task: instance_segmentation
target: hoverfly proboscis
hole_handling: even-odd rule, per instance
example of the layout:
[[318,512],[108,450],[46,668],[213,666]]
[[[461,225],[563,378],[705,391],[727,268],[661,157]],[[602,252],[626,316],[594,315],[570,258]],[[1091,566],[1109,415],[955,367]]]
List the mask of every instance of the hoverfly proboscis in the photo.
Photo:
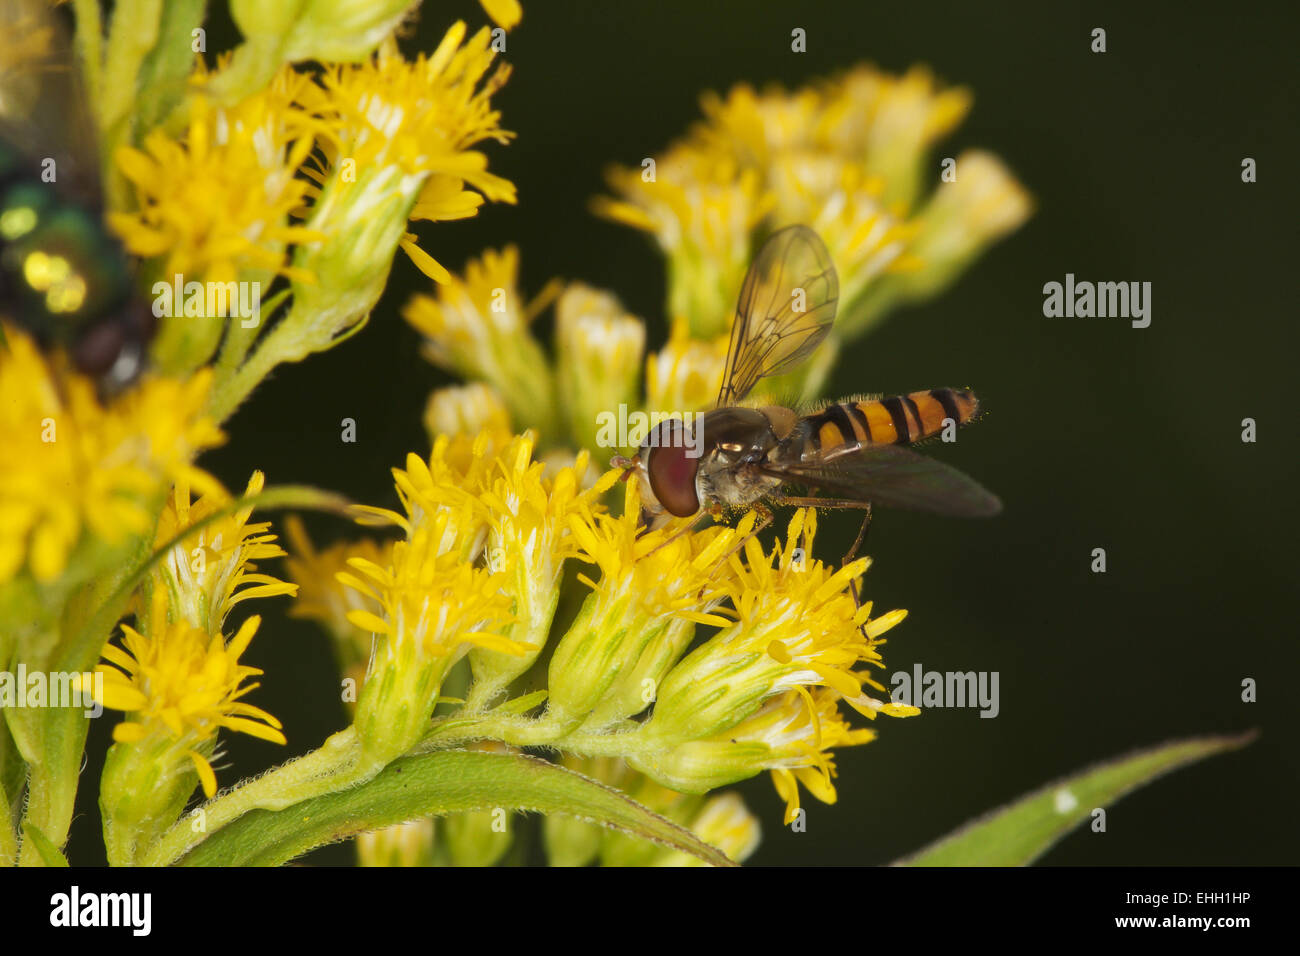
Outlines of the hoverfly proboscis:
[[[838,298],[838,279],[828,251],[819,236],[807,226],[795,225],[777,231],[765,242],[748,271],[740,293],[717,406],[699,415],[690,427],[680,417],[663,420],[647,434],[635,459],[616,457],[612,463],[640,481],[643,522],[650,529],[672,518],[690,518],[756,507],[772,520],[762,502],[800,507],[858,509],[864,512],[863,524],[846,564],[863,544],[875,505],[964,517],[991,517],[1002,509],[998,498],[960,471],[906,447],[940,433],[948,421],[961,426],[976,417],[980,403],[969,389],[937,388],[888,397],[841,400],[803,414],[785,406],[742,404],[759,380],[794,369],[820,345],[832,329]],[[789,495],[791,486],[802,487],[807,495]]]

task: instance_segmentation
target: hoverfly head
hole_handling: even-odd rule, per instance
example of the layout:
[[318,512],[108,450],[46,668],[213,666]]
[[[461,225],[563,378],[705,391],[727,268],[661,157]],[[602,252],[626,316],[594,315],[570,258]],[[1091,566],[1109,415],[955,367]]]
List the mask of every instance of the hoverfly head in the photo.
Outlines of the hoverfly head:
[[651,491],[661,506],[675,517],[689,517],[699,512],[700,504],[696,481],[700,458],[690,431],[681,420],[673,418],[665,420],[651,429],[642,445],[640,454]]

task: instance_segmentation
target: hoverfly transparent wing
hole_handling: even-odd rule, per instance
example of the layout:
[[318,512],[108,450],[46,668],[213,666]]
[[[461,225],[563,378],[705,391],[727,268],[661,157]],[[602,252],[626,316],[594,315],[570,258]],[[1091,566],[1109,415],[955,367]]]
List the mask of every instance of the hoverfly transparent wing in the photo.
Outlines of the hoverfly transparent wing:
[[732,405],[742,400],[760,379],[793,369],[825,339],[833,323],[839,294],[837,276],[828,251],[819,236],[807,226],[797,225],[779,230],[766,240],[748,271],[740,292],[718,406]]
[[853,443],[835,449],[824,456],[786,464],[770,463],[762,468],[765,474],[815,489],[822,494],[885,506],[958,517],[988,517],[998,514],[1002,507],[1000,500],[977,482],[955,468],[896,444]]

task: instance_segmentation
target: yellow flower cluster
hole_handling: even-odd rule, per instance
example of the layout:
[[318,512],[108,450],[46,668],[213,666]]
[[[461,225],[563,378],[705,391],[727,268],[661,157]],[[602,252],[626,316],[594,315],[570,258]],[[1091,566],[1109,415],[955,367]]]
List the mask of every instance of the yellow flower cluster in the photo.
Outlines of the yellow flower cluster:
[[261,623],[258,616],[249,617],[228,642],[219,632],[213,634],[182,617],[169,621],[167,600],[160,590],[155,599],[146,634],[123,624],[124,650],[107,644],[103,654],[108,663],[96,668],[104,677],[102,705],[130,713],[132,718],[115,725],[112,738],[119,743],[136,744],[165,743],[161,755],[155,748],[149,751],[154,772],[164,777],[175,769],[175,753],[191,762],[207,797],[216,792],[216,779],[209,760],[218,730],[223,727],[284,745],[280,722],[267,712],[240,699],[259,685],[245,682],[262,671],[238,663]]
[[[193,97],[187,130],[178,140],[159,128],[147,134],[142,149],[120,146],[115,160],[134,187],[138,208],[130,212],[109,212],[108,219],[133,254],[148,258],[165,256],[164,277],[220,283],[237,281],[244,272],[261,277],[285,274],[310,282],[311,275],[294,269],[285,262],[289,245],[318,237],[319,233],[292,224],[290,217],[302,209],[311,184],[296,174],[308,157],[321,126],[298,102],[313,85],[309,76],[284,67],[265,90],[230,109],[215,108],[201,93]],[[195,80],[208,77],[201,69]]]
[[98,549],[117,546],[152,529],[153,516],[171,482],[181,482],[206,490],[218,487],[212,478],[191,464],[196,454],[223,441],[223,435],[203,411],[212,376],[205,372],[185,381],[151,377],[107,404],[100,403],[93,381],[64,368],[41,354],[27,334],[7,324],[2,331],[9,348],[0,350],[0,506],[0,587],[26,569],[39,582],[50,583],[64,573],[75,548],[86,545],[87,566],[78,569],[81,576],[93,572],[104,560]]
[[[532,456],[533,440],[487,429],[475,438],[440,436],[427,462],[413,456],[394,474],[403,509],[362,508],[362,521],[395,524],[406,534],[383,564],[353,556],[336,580],[374,603],[348,611],[347,620],[379,641],[359,704],[357,727],[369,748],[400,753],[430,735],[429,719],[450,666],[469,652],[474,673],[467,703],[445,720],[458,734],[516,745],[543,744],[574,755],[622,757],[635,769],[675,791],[699,794],[770,769],[792,813],[798,805],[797,780],[821,800],[834,800],[832,749],[866,742],[872,733],[850,727],[838,709],[841,702],[866,715],[906,716],[917,711],[869,696],[873,683],[860,666],[880,667],[881,635],[904,617],[903,611],[872,618],[870,605],[858,608],[849,588],[870,563],[864,558],[836,571],[811,557],[816,528],[812,512],[796,512],[783,544],[766,554],[752,533],[756,518],[752,513],[735,525],[694,529],[680,521],[650,532],[639,525],[638,485],[627,481],[619,513],[610,512],[600,497],[621,475],[613,469],[584,491],[585,458],[549,477]],[[549,643],[555,646],[546,667],[546,709],[534,717],[519,717],[512,703],[492,706]],[[590,593],[564,633],[551,633],[564,564],[572,558],[592,567],[576,576]],[[719,629],[688,654],[699,624]]]
[[[736,86],[724,98],[711,93],[703,98],[704,119],[663,153],[634,168],[611,168],[607,178],[617,198],[597,197],[593,207],[604,216],[651,233],[669,260],[668,316],[688,319],[693,336],[707,340],[726,332],[751,253],[764,234],[797,222],[813,228],[825,240],[840,277],[839,336],[856,336],[900,300],[938,293],[989,243],[1018,226],[1029,213],[1030,199],[997,159],[975,151],[927,172],[927,150],[961,121],[971,105],[966,90],[943,88],[920,66],[898,77],[861,65],[827,81],[790,92],[774,88],[760,94],[747,85]],[[927,178],[937,184],[927,199],[920,192]]]

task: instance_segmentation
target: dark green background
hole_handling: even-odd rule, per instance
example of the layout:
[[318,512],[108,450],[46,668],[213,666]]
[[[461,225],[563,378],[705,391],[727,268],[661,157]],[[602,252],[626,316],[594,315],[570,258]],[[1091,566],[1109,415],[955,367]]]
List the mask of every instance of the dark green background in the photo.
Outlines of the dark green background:
[[[1006,514],[988,523],[881,513],[872,532],[867,593],[879,607],[911,609],[886,648],[889,668],[999,671],[1002,714],[986,721],[973,710],[934,710],[908,721],[883,721],[878,742],[839,754],[838,805],[808,801],[808,832],[788,833],[766,774],[741,787],[765,828],[755,863],[884,864],[997,805],[1096,761],[1180,736],[1262,729],[1249,749],[1176,773],[1109,809],[1107,833],[1076,832],[1045,857],[1048,864],[1295,863],[1294,621],[1294,394],[1295,119],[1293,30],[1249,6],[1213,18],[1172,5],[1152,9],[1044,4],[547,3],[531,2],[506,54],[517,72],[496,100],[518,141],[490,149],[492,169],[518,183],[518,207],[489,206],[474,220],[422,229],[422,246],[453,270],[486,247],[519,243],[527,293],[557,274],[611,289],[649,322],[651,347],[663,343],[664,265],[646,236],[594,218],[585,208],[609,162],[635,163],[661,149],[698,116],[697,94],[741,82],[795,84],[869,60],[896,72],[920,61],[976,94],[972,115],[934,158],[978,146],[1000,154],[1036,197],[1037,215],[941,298],[894,315],[839,361],[834,394],[972,384],[989,413],[943,455],[1002,495]],[[397,308],[426,282],[403,257],[367,332],[326,355],[278,371],[229,424],[231,442],[204,462],[232,488],[260,467],[272,482],[312,482],[378,505],[395,502],[388,469],[426,444],[419,419],[428,390],[449,380],[423,361]],[[284,719],[292,753],[311,749],[343,722],[328,644],[311,625],[282,617],[283,599],[259,603],[266,619],[248,657],[268,671],[255,700]],[[1151,328],[1133,330],[1125,320],[1044,318],[1041,286],[1070,272],[1080,279],[1153,282]],[[484,22],[476,3],[428,3],[410,49],[430,50],[454,17]],[[286,750],[236,736],[222,783],[280,761]],[[822,557],[839,557],[856,527],[825,516]],[[95,814],[87,801],[73,847],[98,844]],[[318,540],[351,532],[336,520],[312,520]],[[1088,52],[1092,27],[1108,29],[1108,53]],[[108,721],[92,736],[92,775],[101,758]],[[358,421],[358,443],[340,443],[341,418]],[[790,53],[790,30],[807,30],[808,53]],[[1107,549],[1108,573],[1089,573],[1094,547]],[[1258,183],[1240,182],[1244,156],[1258,160]],[[1257,419],[1259,442],[1242,444],[1240,421]],[[1258,681],[1259,703],[1241,703],[1241,680]],[[349,862],[350,848],[330,848],[316,862]]]

